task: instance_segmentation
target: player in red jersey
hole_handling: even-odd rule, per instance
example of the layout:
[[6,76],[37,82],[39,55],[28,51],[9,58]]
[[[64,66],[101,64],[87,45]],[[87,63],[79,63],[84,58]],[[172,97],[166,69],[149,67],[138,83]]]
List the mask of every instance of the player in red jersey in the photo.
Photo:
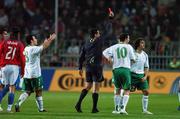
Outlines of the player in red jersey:
[[[0,31],[0,49],[1,47],[1,46],[4,40],[8,39],[9,37],[8,38],[8,33],[6,28],[1,28]],[[0,69],[2,67],[1,64],[2,66],[2,62],[3,60],[2,61],[3,58],[1,54],[0,56]]]
[[[24,73],[25,58],[23,54],[24,47],[23,43],[19,40],[20,36],[20,31],[17,27],[12,29],[10,36],[11,37],[6,40],[2,41],[1,45],[0,54],[1,55],[3,59],[2,64],[2,83],[4,86],[8,85],[9,87],[8,104],[7,112],[11,112],[11,110],[14,100],[15,87],[16,81],[18,77],[19,73],[19,68],[21,68],[21,77],[23,77]],[[2,87],[0,90],[0,103],[2,99]]]
[[[0,55],[0,89],[2,89],[4,87],[4,89],[2,91],[2,96],[0,93],[0,99],[4,97],[7,93],[9,91],[9,87],[7,86],[5,87],[3,86],[1,82],[2,80],[2,72],[1,71],[3,60],[2,61],[3,57],[4,56]],[[7,39],[9,37],[8,32],[9,31],[5,28],[1,28],[0,31],[0,48],[1,50],[1,45],[3,41]],[[4,110],[2,108],[1,105],[1,101],[0,103],[0,112]]]

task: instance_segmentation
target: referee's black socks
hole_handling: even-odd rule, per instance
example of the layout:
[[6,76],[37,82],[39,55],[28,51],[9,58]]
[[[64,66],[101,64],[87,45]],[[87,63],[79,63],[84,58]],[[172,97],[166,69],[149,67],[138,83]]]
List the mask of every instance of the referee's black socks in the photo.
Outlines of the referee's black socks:
[[92,94],[93,104],[93,110],[99,111],[97,109],[97,105],[99,94],[98,93],[94,93]]
[[81,92],[78,102],[79,106],[86,95],[87,95],[88,91],[89,90],[83,89]]

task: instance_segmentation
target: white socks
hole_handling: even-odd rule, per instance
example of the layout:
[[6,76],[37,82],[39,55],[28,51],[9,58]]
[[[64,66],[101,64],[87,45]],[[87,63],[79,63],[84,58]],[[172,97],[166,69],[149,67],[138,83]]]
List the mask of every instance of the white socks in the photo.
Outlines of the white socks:
[[114,95],[114,99],[115,109],[117,112],[119,107],[120,101],[120,96],[118,95]]
[[43,105],[43,99],[41,95],[40,97],[36,97],[36,103],[38,107],[39,111],[43,111],[44,110]]
[[143,111],[147,111],[148,105],[148,96],[143,95],[142,100],[142,105]]
[[120,92],[120,104],[119,104],[121,108],[123,99],[124,89],[121,89]]
[[[40,97],[36,97],[36,103],[38,107],[39,111],[43,111],[44,107],[43,109],[43,99],[41,95]],[[18,103],[20,107],[22,103],[27,99],[29,95],[25,92],[21,94],[18,100]]]
[[[121,88],[120,93],[119,95],[114,95],[114,103],[115,109],[117,112],[122,105],[122,102],[124,90],[122,89]],[[115,91],[115,93],[116,93],[116,92]]]
[[7,110],[8,111],[10,112],[12,108],[12,105],[8,105]]
[[25,92],[21,94],[18,100],[18,104],[20,107],[22,103],[26,100],[29,95]]
[[124,110],[125,112],[127,104],[129,100],[129,95],[124,95],[123,97],[122,106],[123,104],[123,109],[121,110]]

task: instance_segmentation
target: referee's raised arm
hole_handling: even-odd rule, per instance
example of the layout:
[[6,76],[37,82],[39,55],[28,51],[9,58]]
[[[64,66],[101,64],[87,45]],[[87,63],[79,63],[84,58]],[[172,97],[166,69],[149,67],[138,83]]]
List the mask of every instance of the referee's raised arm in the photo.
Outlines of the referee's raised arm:
[[104,40],[110,35],[111,35],[112,31],[112,21],[114,17],[114,12],[110,9],[112,8],[108,8],[108,18],[107,22],[103,25],[102,36],[101,34],[101,39]]

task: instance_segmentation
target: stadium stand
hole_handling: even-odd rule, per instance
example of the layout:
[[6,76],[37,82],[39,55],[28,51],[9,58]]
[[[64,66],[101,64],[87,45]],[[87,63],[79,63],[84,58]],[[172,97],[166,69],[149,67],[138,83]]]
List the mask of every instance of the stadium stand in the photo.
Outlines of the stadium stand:
[[[169,67],[169,63],[175,55],[179,61],[180,59],[180,46],[179,48],[180,40],[180,13],[179,15],[180,7],[180,0],[59,0],[58,37],[59,35],[58,44],[58,53],[54,53],[53,45],[51,49],[43,53],[42,58],[42,65],[47,67],[51,66],[64,67],[68,67],[75,68],[77,64],[78,53],[81,46],[88,38],[88,32],[90,27],[99,26],[102,30],[107,22],[105,13],[110,6],[115,13],[115,18],[112,20],[113,24],[113,29],[111,29],[111,34],[106,40],[104,47],[114,44],[117,40],[117,36],[122,32],[126,32],[130,33],[132,44],[137,37],[142,36],[145,38],[147,45],[146,51],[149,55],[150,61],[150,68],[153,70],[167,70]],[[23,34],[34,34],[41,40],[49,35],[46,33],[54,31],[54,16],[55,0],[0,0],[0,26],[5,27],[11,28],[13,26],[20,26]],[[24,38],[22,35],[22,39]]]

